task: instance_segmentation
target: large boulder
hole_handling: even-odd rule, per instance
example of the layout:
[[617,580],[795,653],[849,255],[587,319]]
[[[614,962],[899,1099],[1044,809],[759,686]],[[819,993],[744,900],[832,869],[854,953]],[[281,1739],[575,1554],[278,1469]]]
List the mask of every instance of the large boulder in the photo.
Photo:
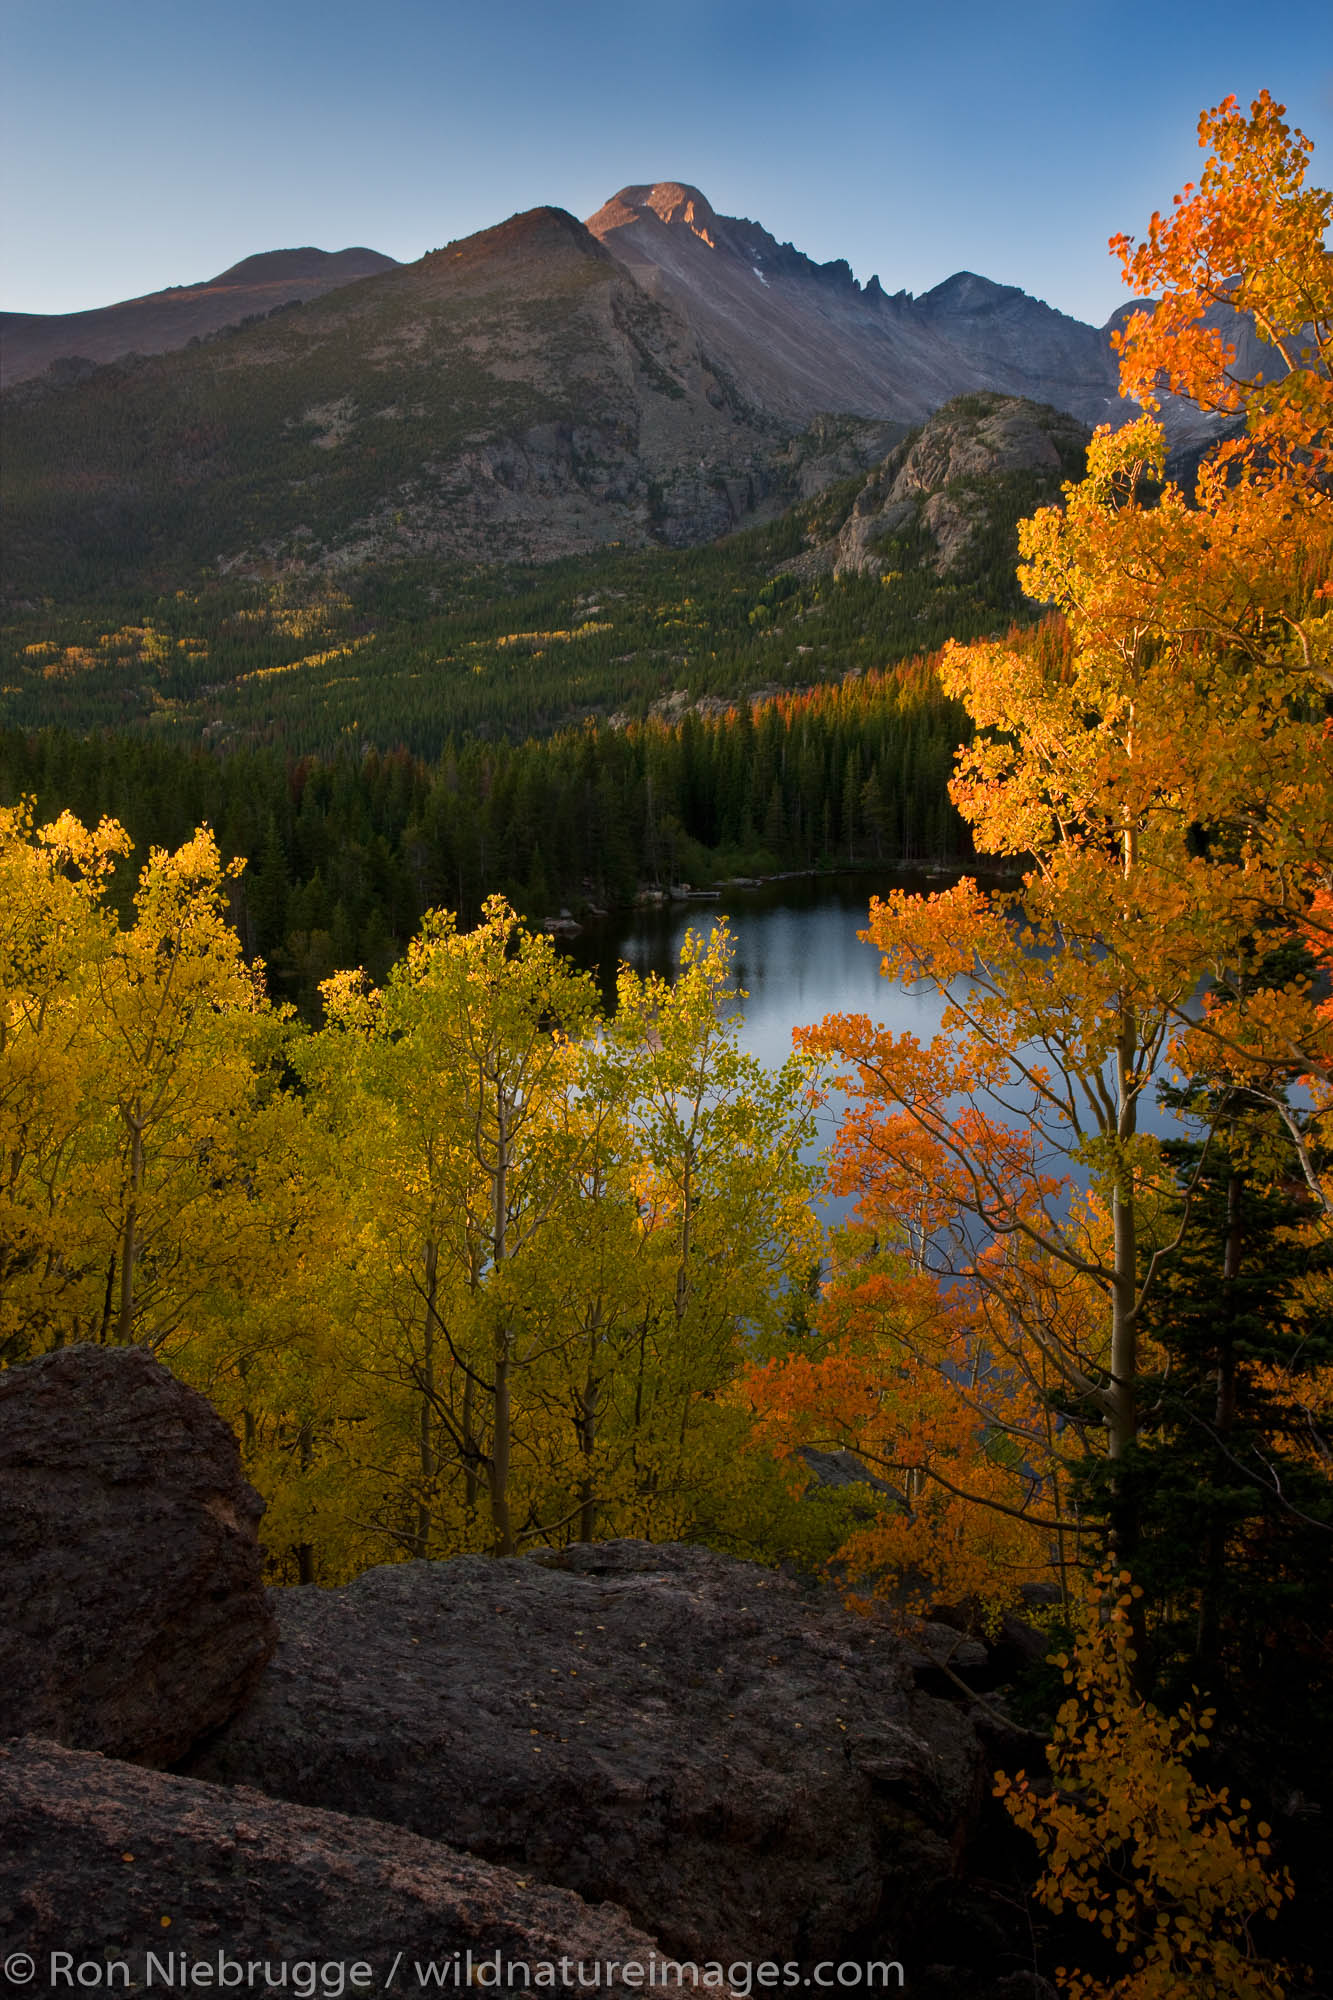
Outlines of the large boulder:
[[206,1732],[223,1723],[246,1697],[273,1649],[277,1632],[262,1584],[257,1527],[263,1504],[243,1477],[234,1436],[208,1403],[142,1350],[75,1346],[0,1374],[0,1736],[38,1733],[68,1745],[155,1765],[176,1762]]
[[[652,1963],[661,1950],[614,1908],[590,1909],[577,1898],[377,1822],[280,1804],[245,1790],[229,1791],[27,1738],[0,1746],[0,1938],[14,1990],[38,1993],[92,1984],[196,1990],[201,1985],[244,1992],[412,1994],[431,1987],[430,1965],[442,1974],[434,1990],[468,1992],[467,1953],[474,1954],[474,1983],[508,1989],[507,1962],[549,1966],[567,1958],[586,1967]],[[602,1980],[600,1993],[628,1997],[632,1985],[615,1974]]]
[[575,1548],[559,1558],[412,1563],[372,1570],[345,1589],[292,1588],[277,1594],[282,1643],[255,1696],[190,1766],[197,1775],[348,1813],[370,1815],[563,1885],[590,1901],[615,1900],[678,1957],[741,1961],[843,1958],[865,1949],[938,1958],[960,1942],[956,1868],[984,1783],[983,1753],[964,1713],[915,1689],[911,1661],[886,1624],[849,1614],[830,1593],[802,1590],[776,1573],[695,1547],[616,1542]]

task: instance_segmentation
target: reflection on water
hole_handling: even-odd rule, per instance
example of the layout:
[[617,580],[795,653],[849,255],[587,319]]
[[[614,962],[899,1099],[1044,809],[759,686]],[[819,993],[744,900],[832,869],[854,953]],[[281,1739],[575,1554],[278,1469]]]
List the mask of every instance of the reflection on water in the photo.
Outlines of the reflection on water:
[[[591,929],[565,946],[571,959],[597,976],[607,1005],[613,1007],[617,966],[624,960],[637,972],[674,976],[686,931],[707,932],[724,917],[736,941],[734,976],[743,993],[733,1005],[741,1023],[741,1046],[774,1068],[792,1052],[792,1028],[816,1023],[829,1013],[861,1013],[896,1033],[910,1032],[926,1042],[938,1031],[944,1004],[939,994],[924,986],[908,990],[880,975],[880,955],[856,935],[866,925],[870,898],[894,888],[923,893],[942,887],[942,877],[887,870],[880,876],[868,874],[794,879],[752,887],[723,889],[720,898],[639,911],[621,921]],[[1140,1105],[1140,1130],[1180,1133],[1180,1121],[1147,1097]],[[834,1094],[819,1115],[819,1145],[829,1146],[846,1100]],[[846,1211],[847,1202],[827,1203],[824,1210],[831,1218]],[[1058,1160],[1056,1172],[1071,1172],[1068,1160]]]
[[866,923],[871,895],[895,888],[918,890],[940,887],[939,879],[886,871],[882,877],[863,875],[797,879],[723,891],[720,898],[639,911],[619,924],[609,923],[572,941],[567,949],[574,961],[597,975],[607,1003],[613,1005],[617,966],[624,960],[638,973],[674,974],[687,930],[706,933],[724,917],[736,940],[735,981],[745,994],[734,1003],[742,1022],[742,1045],[770,1066],[780,1063],[792,1050],[792,1027],[817,1022],[831,1012],[864,1012],[897,1031],[909,1029],[925,1038],[937,1029],[942,1007],[938,996],[920,989],[910,994],[879,976],[879,953],[857,938]]
[[[740,1046],[773,1068],[791,1054],[793,1028],[818,1023],[827,1013],[865,1013],[897,1032],[910,1031],[927,1040],[938,1030],[943,1004],[937,993],[921,988],[909,992],[880,976],[880,954],[856,935],[866,926],[870,897],[896,887],[916,891],[940,887],[940,877],[885,871],[884,876],[856,875],[796,879],[722,891],[720,898],[638,911],[624,921],[590,930],[566,946],[570,958],[597,976],[606,1005],[613,1006],[617,971],[622,960],[638,973],[674,976],[687,930],[705,934],[724,918],[735,939],[734,979],[741,990],[732,1008],[741,1021]],[[818,1113],[817,1149],[830,1146],[846,1099],[834,1094]],[[826,1200],[821,1206],[828,1220],[841,1219],[851,1203]]]

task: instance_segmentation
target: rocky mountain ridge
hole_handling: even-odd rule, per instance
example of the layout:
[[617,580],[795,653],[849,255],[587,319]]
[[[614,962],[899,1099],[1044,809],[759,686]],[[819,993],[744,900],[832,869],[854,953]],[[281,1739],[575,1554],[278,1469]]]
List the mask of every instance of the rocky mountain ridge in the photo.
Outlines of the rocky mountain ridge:
[[[654,297],[670,296],[714,356],[759,407],[800,426],[822,411],[843,411],[877,419],[917,422],[940,402],[971,388],[1046,399],[1091,423],[1113,417],[1117,400],[1114,362],[1105,329],[1092,328],[1046,306],[1017,287],[960,271],[921,297],[884,291],[877,276],[862,285],[842,258],[820,265],[755,221],[718,214],[698,189],[678,181],[620,189],[588,222],[589,229]],[[63,316],[0,312],[0,387],[29,380],[57,362],[66,380],[84,363],[171,352],[211,334],[399,267],[393,258],[363,247],[331,253],[309,247],[251,255],[210,279]]]
[[[753,222],[719,215],[695,187],[666,182],[625,188],[585,225],[560,208],[538,208],[400,267],[369,253],[280,252],[245,260],[203,291],[158,296],[171,328],[172,351],[100,365],[66,357],[5,395],[6,595],[21,604],[143,583],[179,586],[202,573],[264,577],[291,571],[346,572],[407,559],[544,561],[606,547],[703,543],[876,465],[907,428],[958,395],[1024,396],[1086,424],[1125,416],[1107,337],[1010,287],[960,272],[918,300],[857,281],[844,261],[818,265]],[[327,287],[183,347],[181,316],[313,286]],[[1167,415],[1193,449],[1206,442],[1212,422],[1184,407]],[[368,258],[388,267],[342,282]]]
[[331,253],[310,246],[251,255],[207,281],[171,287],[104,307],[57,315],[0,312],[0,388],[36,377],[58,362],[67,377],[77,374],[80,364],[113,362],[130,353],[152,355],[175,350],[232,326],[398,267],[394,259],[362,246]]
[[625,187],[588,220],[588,227],[654,296],[674,299],[713,356],[760,406],[800,426],[822,410],[917,423],[938,405],[967,390],[989,390],[1050,403],[1090,424],[1119,419],[1118,375],[1106,332],[1068,317],[1014,287],[961,271],[919,299],[885,291],[877,276],[861,286],[843,259],[819,265],[751,220],[719,215],[699,190],[683,182]]

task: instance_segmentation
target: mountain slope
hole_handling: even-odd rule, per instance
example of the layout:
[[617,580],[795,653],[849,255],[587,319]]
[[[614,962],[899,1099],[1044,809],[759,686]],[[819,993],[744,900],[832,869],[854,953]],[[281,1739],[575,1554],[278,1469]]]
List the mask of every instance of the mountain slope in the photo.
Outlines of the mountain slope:
[[970,272],[959,272],[909,305],[917,325],[946,341],[962,377],[957,394],[980,388],[1048,403],[1087,424],[1124,422],[1129,413],[1118,393],[1118,363],[1110,349],[1107,333],[1055,310],[1014,286],[1002,285]]
[[784,432],[708,369],[694,334],[668,302],[651,300],[580,222],[548,207],[194,349],[101,370],[67,387],[45,379],[21,385],[5,399],[9,591],[11,597],[198,570],[340,569],[407,556],[550,557],[615,541],[691,542],[722,532],[755,505]]
[[705,352],[767,410],[799,425],[828,409],[915,423],[956,394],[981,389],[1048,402],[1088,423],[1111,420],[1118,409],[1116,368],[1105,335],[1012,288],[961,272],[920,299],[886,294],[875,277],[862,287],[843,260],[820,266],[752,221],[718,215],[699,190],[682,182],[625,187],[590,218],[588,228],[655,296],[673,299],[697,330]]
[[349,740],[437,756],[450,738],[541,735],[597,716],[717,712],[738,696],[865,673],[957,637],[999,632],[1031,611],[1015,586],[1016,519],[1057,495],[1059,479],[1081,474],[1087,431],[1055,411],[988,395],[954,401],[881,459],[780,515],[701,547],[609,547],[543,565],[373,564],[354,574],[215,579],[191,589],[69,607],[31,604],[0,624],[4,719],[17,732],[53,724],[75,732],[129,729],[162,741],[222,746],[281,741],[293,755],[333,750]]
[[101,308],[61,315],[0,312],[0,386],[9,386],[39,375],[56,361],[110,362],[130,353],[150,355],[172,351],[224,328],[397,267],[394,259],[360,246],[334,253],[307,247],[255,255],[200,284],[175,287]]
[[[959,395],[1021,395],[1087,423],[1125,420],[1108,335],[975,273],[959,272],[919,300],[856,282],[846,262],[818,265],[753,222],[718,215],[695,187],[670,182],[624,188],[584,226],[559,208],[540,208],[400,267],[368,253],[279,252],[245,260],[205,289],[136,303],[170,319],[176,340],[189,313],[218,312],[304,286],[334,287],[154,357],[60,366],[8,389],[4,402],[4,591],[10,602],[105,593],[122,585],[180,586],[211,570],[222,576],[347,572],[408,559],[541,562],[610,545],[701,542],[867,470],[912,426]],[[1167,405],[1167,434],[1196,455],[1219,426],[1187,406]],[[365,257],[387,268],[342,283]]]

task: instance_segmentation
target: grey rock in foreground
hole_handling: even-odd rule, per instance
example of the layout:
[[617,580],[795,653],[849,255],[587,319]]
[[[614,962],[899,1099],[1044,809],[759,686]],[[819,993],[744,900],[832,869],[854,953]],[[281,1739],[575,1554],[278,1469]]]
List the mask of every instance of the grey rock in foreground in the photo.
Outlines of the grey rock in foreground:
[[224,1722],[246,1696],[274,1647],[276,1630],[261,1581],[261,1555],[256,1534],[263,1503],[244,1479],[233,1434],[208,1403],[141,1350],[76,1346],[0,1374],[0,1729],[0,1736],[39,1734],[76,1747],[161,1766],[181,1758],[202,1734]]
[[[248,1790],[229,1791],[27,1738],[0,1747],[0,1945],[34,1959],[33,1993],[93,1982],[50,1962],[52,1952],[70,1954],[75,1966],[125,1962],[135,1989],[197,1990],[193,1966],[227,1963],[207,1984],[252,1993],[268,1990],[263,1974],[234,1973],[256,1961],[272,1966],[277,1990],[371,1994],[418,1992],[427,1984],[415,1968],[464,1955],[457,1975],[433,1990],[467,1991],[466,1957],[501,1959],[501,1992],[505,1962],[651,1965],[660,1950],[615,1908],[590,1909],[573,1894],[539,1885],[389,1826],[274,1802]],[[332,1974],[295,1974],[293,1966],[344,1967],[341,1989]],[[617,1977],[601,1984],[601,1994],[626,1995],[632,1987]],[[350,1968],[360,1961],[372,1975],[350,1983]]]
[[984,1759],[969,1722],[954,1708],[915,1691],[905,1652],[885,1625],[851,1615],[829,1594],[804,1593],[776,1573],[699,1548],[622,1542],[578,1547],[555,1559],[498,1562],[479,1557],[377,1568],[341,1591],[302,1587],[276,1594],[282,1643],[256,1695],[192,1765],[197,1775],[399,1825],[573,1889],[589,1901],[618,1901],[675,1956],[729,1961],[843,1958],[869,1946],[901,1960],[950,1931],[956,1867],[984,1784]]

